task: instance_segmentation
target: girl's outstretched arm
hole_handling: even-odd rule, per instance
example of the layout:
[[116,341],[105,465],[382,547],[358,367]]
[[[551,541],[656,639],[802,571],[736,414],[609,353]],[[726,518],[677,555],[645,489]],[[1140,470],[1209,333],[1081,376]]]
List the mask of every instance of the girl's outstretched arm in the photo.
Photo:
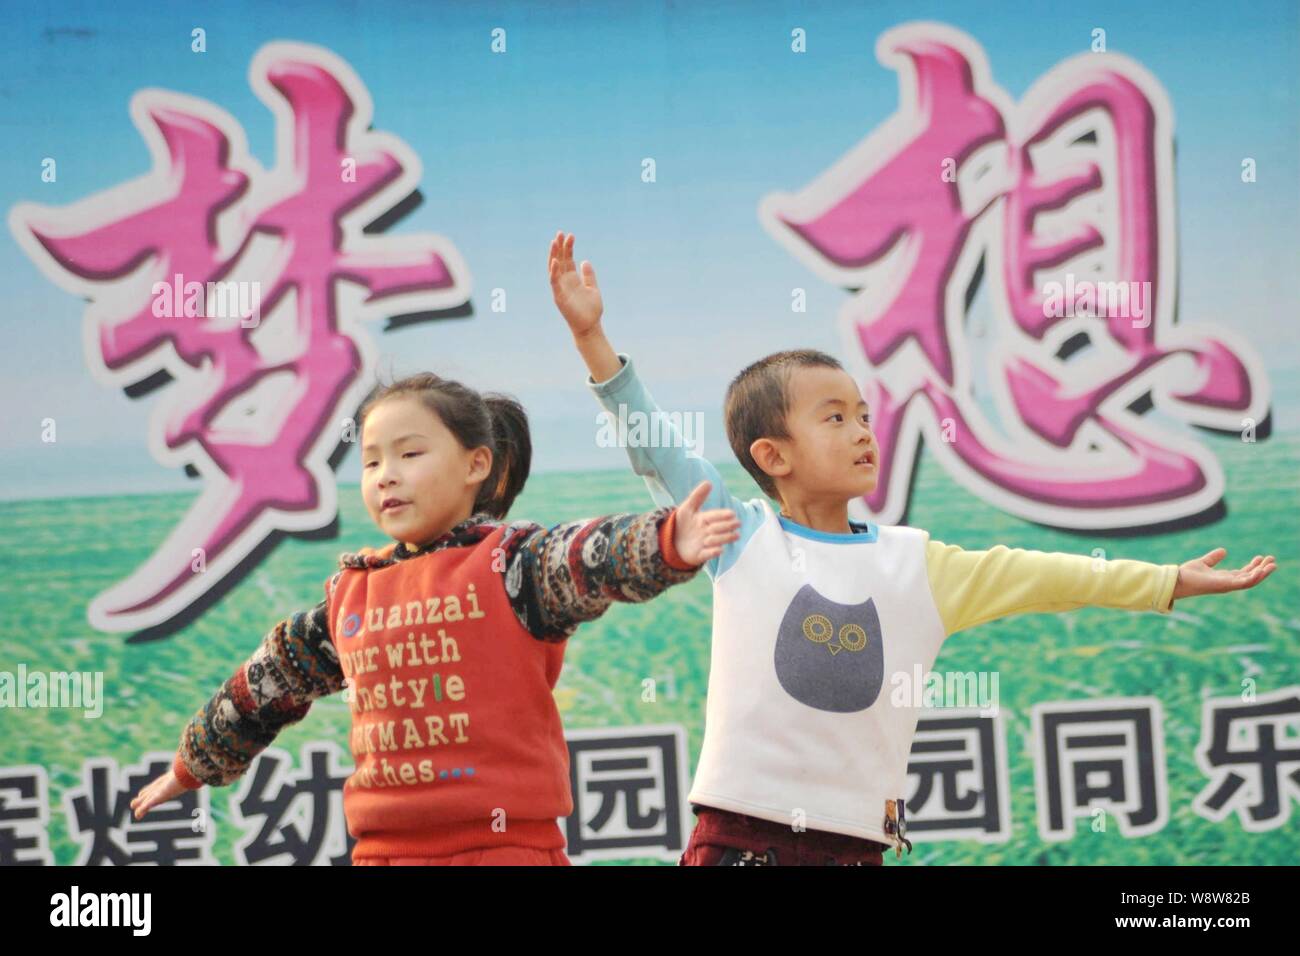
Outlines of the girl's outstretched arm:
[[649,600],[674,584],[685,582],[737,535],[739,522],[729,509],[699,510],[710,489],[704,482],[677,508],[662,508],[642,514],[623,514],[561,524],[548,529],[530,522],[515,522],[503,540],[506,591],[521,623],[536,637],[545,640],[564,640],[582,623],[600,617],[614,601],[637,603]]
[[344,676],[328,630],[328,601],[323,601],[309,611],[296,613],[278,623],[265,637],[256,651],[194,716],[184,730],[172,768],[143,788],[131,803],[137,820],[151,808],[201,785],[223,786],[241,777],[257,754],[267,747],[284,727],[305,717],[313,699],[344,689]]

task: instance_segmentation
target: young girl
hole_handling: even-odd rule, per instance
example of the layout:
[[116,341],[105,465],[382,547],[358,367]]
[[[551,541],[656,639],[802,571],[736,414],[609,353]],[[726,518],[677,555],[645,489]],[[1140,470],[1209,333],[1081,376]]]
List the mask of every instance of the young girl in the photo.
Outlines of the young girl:
[[205,784],[221,787],[239,778],[282,728],[305,717],[313,699],[345,689],[354,717],[350,741],[356,765],[342,792],[355,864],[568,864],[558,820],[572,812],[567,748],[553,694],[566,641],[580,623],[600,616],[613,601],[642,602],[687,579],[737,537],[738,523],[730,510],[700,511],[707,483],[676,508],[543,527],[526,521],[503,523],[530,470],[531,446],[526,415],[519,403],[425,373],[379,389],[362,407],[363,499],[373,521],[393,542],[381,549],[343,555],[319,605],[276,624],[257,650],[185,727],[172,769],[145,786],[132,802],[137,820],[151,808]]

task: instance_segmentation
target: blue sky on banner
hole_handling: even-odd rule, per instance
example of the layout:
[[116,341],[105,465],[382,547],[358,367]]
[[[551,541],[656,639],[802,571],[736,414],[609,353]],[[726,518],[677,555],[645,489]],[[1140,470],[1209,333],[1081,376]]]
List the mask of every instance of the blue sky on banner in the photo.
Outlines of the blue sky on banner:
[[[210,100],[244,124],[252,154],[266,167],[274,161],[272,116],[248,87],[248,63],[264,42],[285,38],[324,46],[345,59],[370,89],[377,128],[402,138],[421,158],[423,204],[394,230],[445,234],[463,254],[473,277],[473,319],[373,331],[385,366],[403,373],[424,368],[520,396],[534,417],[537,470],[625,467],[623,452],[597,445],[596,408],[550,300],[544,273],[546,244],[556,228],[572,230],[599,270],[612,340],[635,357],[662,406],[705,413],[704,453],[727,461],[719,406],[727,382],[745,363],[773,350],[804,345],[842,353],[836,318],[846,294],[818,278],[763,231],[756,211],[765,194],[799,190],[887,119],[898,107],[898,80],[873,54],[878,35],[907,20],[931,19],[963,30],[984,48],[995,81],[1014,98],[1063,59],[1088,50],[1094,28],[1105,28],[1108,49],[1135,58],[1165,86],[1175,117],[1179,305],[1182,321],[1225,322],[1263,354],[1275,394],[1275,428],[1293,429],[1300,400],[1300,351],[1294,335],[1300,280],[1295,264],[1300,221],[1300,3],[1254,3],[1248,17],[1213,3],[1100,3],[1044,15],[1019,3],[879,3],[862,10],[812,3],[664,4],[223,4],[217,9],[139,3],[27,5],[0,9],[0,100],[4,108],[0,195],[5,212],[24,200],[60,207],[146,173],[150,156],[127,111],[132,94],[150,85]],[[0,454],[24,465],[3,472],[3,498],[193,488],[194,483],[150,458],[145,437],[152,398],[135,402],[89,378],[81,338],[84,303],[48,282],[5,229],[0,235],[0,273],[4,286],[0,380],[9,414],[0,419]],[[59,421],[59,455],[42,454],[39,420]],[[494,56],[489,45],[494,27],[507,30],[508,53]],[[1257,182],[1243,185],[1239,166],[1246,155],[1257,160]],[[807,54],[790,53],[790,30],[807,30]],[[507,289],[508,312],[491,312],[490,289]],[[807,313],[791,314],[794,287],[808,289]],[[57,182],[40,181],[44,157],[58,158]],[[656,159],[657,182],[641,182],[642,158]],[[342,482],[360,477],[354,453],[339,470]],[[206,30],[207,53],[189,49],[193,28]]]

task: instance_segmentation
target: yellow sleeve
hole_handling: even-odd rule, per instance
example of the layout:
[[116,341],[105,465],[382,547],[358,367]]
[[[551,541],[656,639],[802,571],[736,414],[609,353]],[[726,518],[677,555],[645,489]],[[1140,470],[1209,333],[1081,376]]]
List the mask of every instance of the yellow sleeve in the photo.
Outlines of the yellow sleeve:
[[1095,606],[1164,613],[1171,611],[1178,565],[1159,565],[1133,560],[1108,560],[1073,554],[1041,552],[998,545],[986,551],[966,551],[957,546],[931,540],[927,544],[927,576],[947,635],[982,623],[1017,614],[1035,612],[1060,612],[1086,606]]

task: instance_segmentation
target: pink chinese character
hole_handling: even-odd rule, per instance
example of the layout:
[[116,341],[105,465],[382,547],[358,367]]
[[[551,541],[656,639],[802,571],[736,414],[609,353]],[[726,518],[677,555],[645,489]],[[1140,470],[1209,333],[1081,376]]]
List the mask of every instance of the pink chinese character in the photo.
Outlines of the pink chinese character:
[[[1224,328],[1175,326],[1172,113],[1160,84],[1135,62],[1116,55],[1087,53],[1057,65],[1017,103],[993,83],[983,50],[967,35],[937,24],[908,24],[881,36],[877,56],[900,73],[900,111],[799,194],[769,196],[760,215],[770,232],[820,275],[857,292],[842,312],[883,451],[881,481],[865,505],[882,521],[897,521],[905,511],[918,437],[926,435],[953,478],[1004,509],[1047,524],[1085,529],[1150,525],[1205,511],[1222,497],[1224,475],[1215,457],[1199,444],[1151,426],[1130,406],[1151,404],[1203,427],[1239,432],[1266,417],[1268,384],[1259,359],[1246,344]],[[1001,430],[987,419],[974,396],[975,345],[967,326],[975,289],[983,284],[999,334],[986,348],[992,397],[1002,416]]]
[[279,42],[261,49],[250,66],[251,85],[276,115],[277,165],[266,171],[250,156],[240,124],[213,104],[178,94],[146,89],[132,98],[132,116],[154,154],[151,174],[58,210],[23,204],[10,217],[16,235],[52,280],[90,299],[86,328],[93,371],[106,384],[127,385],[151,378],[167,382],[150,428],[153,453],[164,465],[187,466],[205,479],[203,492],[173,532],[129,579],[96,597],[88,614],[102,630],[134,630],[165,622],[190,606],[276,531],[306,531],[328,526],[338,513],[331,457],[335,453],[373,373],[377,355],[362,322],[390,315],[452,308],[468,301],[469,275],[455,247],[439,236],[372,237],[362,229],[412,194],[421,174],[417,156],[392,135],[369,130],[373,110],[368,92],[347,64],[326,50]]

